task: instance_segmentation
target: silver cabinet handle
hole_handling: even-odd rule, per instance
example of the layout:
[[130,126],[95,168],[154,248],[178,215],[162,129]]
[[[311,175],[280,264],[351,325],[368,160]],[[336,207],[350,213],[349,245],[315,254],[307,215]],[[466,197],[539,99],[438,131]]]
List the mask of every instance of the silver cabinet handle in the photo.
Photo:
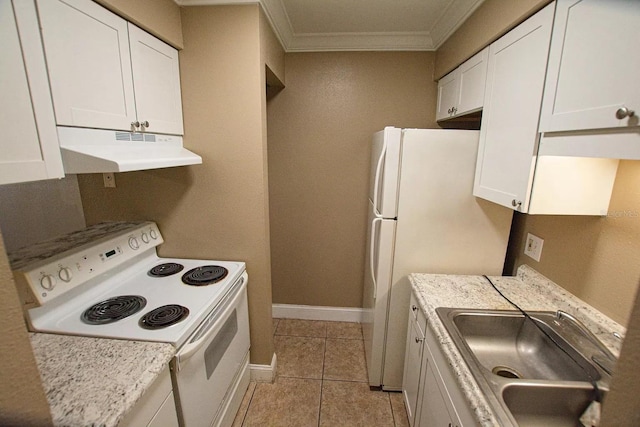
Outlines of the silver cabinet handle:
[[141,121],[141,126],[144,128],[149,128],[150,126],[149,122],[147,121],[143,121],[142,123]]
[[513,207],[520,207],[522,204],[522,202],[515,199],[513,199],[511,203]]
[[635,111],[629,109],[625,107],[622,107],[617,110],[615,115],[617,119],[621,120],[628,117],[632,117],[635,115]]
[[416,343],[419,343],[423,341],[424,339],[416,337],[415,340]]
[[415,312],[417,310],[417,306],[416,305],[412,305],[411,309]]
[[136,121],[131,123],[132,128],[136,129],[136,128],[140,127],[140,122],[138,121]]

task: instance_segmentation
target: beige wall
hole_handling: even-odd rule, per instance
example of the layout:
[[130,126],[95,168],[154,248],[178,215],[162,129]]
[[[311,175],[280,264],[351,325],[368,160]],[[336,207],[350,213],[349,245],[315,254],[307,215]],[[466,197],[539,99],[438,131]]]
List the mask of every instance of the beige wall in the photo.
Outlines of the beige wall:
[[268,112],[268,138],[273,299],[277,303],[347,307],[361,307],[366,229],[371,135],[385,126],[435,128],[435,85],[431,80],[434,56],[431,52],[337,52],[333,53],[286,53],[286,87],[270,101]]
[[183,41],[180,11],[180,7],[172,0],[94,0],[120,15],[132,22],[170,44],[179,49],[183,49]]
[[640,371],[638,367],[640,363],[640,292],[636,297],[631,320],[616,369],[625,374],[617,375],[612,379],[611,390],[603,409],[601,426],[636,427],[640,425]]
[[68,175],[64,178],[5,185],[0,186],[0,228],[2,228],[5,246],[9,252],[41,241],[84,228],[85,222],[78,184],[76,175]]
[[260,29],[261,51],[262,62],[268,67],[277,79],[283,84],[285,80],[285,53],[283,48],[274,33],[262,9],[260,11]]
[[[529,265],[621,324],[627,324],[640,278],[640,186],[640,161],[621,161],[619,167],[607,217],[600,217],[528,215],[515,215],[509,264],[513,270],[523,263]],[[531,233],[545,239],[540,263],[523,255],[526,233]]]
[[436,53],[436,62],[434,74],[435,81],[455,68],[460,64],[532,14],[550,2],[550,0],[519,0],[515,1],[495,0],[485,0],[453,35],[439,47]]
[[79,180],[87,224],[109,219],[149,219],[157,221],[166,241],[160,248],[159,255],[196,258],[246,261],[249,275],[249,302],[251,337],[251,363],[270,364],[273,352],[271,332],[271,280],[269,250],[268,199],[265,138],[263,120],[265,109],[264,65],[261,61],[259,5],[240,6],[190,7],[182,9],[184,48],[180,53],[183,108],[185,123],[184,145],[203,157],[203,165],[116,174],[117,189],[103,189],[101,175],[82,175]]
[[40,377],[28,336],[17,292],[9,265],[1,234],[0,237],[0,332],[0,364],[0,425],[7,426],[45,426],[52,425],[52,420],[49,411],[49,406],[42,387]]

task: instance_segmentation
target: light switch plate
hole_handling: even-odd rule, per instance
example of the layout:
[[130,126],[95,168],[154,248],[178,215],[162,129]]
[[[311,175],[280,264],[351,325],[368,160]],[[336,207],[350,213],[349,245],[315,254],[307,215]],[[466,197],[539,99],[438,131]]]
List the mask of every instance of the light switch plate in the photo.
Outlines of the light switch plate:
[[539,262],[540,261],[543,245],[544,240],[541,238],[534,235],[530,233],[527,233],[527,237],[525,243],[524,254]]

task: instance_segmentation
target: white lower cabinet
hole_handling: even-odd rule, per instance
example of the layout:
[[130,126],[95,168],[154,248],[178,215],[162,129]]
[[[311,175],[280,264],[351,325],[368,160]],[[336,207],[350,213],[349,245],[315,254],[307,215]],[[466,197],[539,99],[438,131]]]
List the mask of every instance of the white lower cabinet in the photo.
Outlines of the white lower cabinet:
[[443,385],[441,380],[432,363],[426,362],[426,370],[424,378],[424,390],[420,418],[417,424],[422,427],[459,427],[460,424],[455,413],[451,413],[445,399],[446,394],[446,390],[441,390]]
[[428,325],[424,314],[418,307],[415,296],[412,294],[409,313],[409,332],[407,337],[403,386],[403,396],[411,427],[468,427],[478,425],[447,362],[444,357],[434,333]]
[[415,425],[418,400],[418,394],[420,389],[421,377],[421,368],[423,355],[426,325],[426,320],[421,310],[419,309],[414,294],[411,297],[408,325],[402,391],[406,409],[411,427]]
[[176,407],[173,393],[169,367],[167,366],[160,375],[131,410],[118,425],[118,427],[177,427],[178,423]]

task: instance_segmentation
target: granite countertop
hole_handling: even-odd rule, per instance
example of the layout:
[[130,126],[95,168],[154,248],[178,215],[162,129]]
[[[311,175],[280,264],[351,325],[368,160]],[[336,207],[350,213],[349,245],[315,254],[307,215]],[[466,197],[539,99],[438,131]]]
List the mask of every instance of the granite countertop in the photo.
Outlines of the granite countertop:
[[[413,291],[444,353],[477,421],[482,426],[500,425],[491,408],[458,350],[435,311],[439,307],[508,310],[516,310],[496,292],[484,277],[477,276],[424,274],[409,274]],[[614,355],[619,356],[622,340],[614,338],[613,331],[624,336],[626,329],[578,298],[524,264],[518,270],[517,277],[491,277],[497,288],[508,298],[525,310],[538,311],[551,311],[562,310],[573,315],[595,334],[611,351]]]
[[131,409],[168,364],[175,354],[173,345],[162,343],[116,340],[51,334],[33,333],[30,337],[32,346],[53,420],[55,426],[116,426]]

